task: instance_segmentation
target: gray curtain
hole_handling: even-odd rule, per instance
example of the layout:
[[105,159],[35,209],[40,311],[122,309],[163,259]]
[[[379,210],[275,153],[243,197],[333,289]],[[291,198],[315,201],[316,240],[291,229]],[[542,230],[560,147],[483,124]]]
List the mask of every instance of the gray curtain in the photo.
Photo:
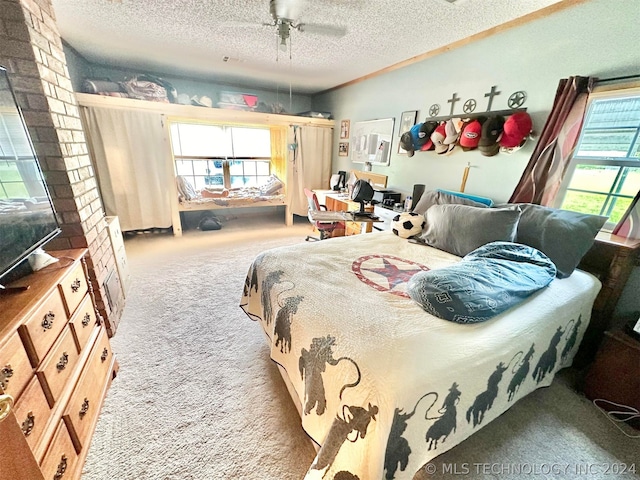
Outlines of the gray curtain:
[[150,229],[155,227],[166,228],[172,226],[171,207],[172,183],[174,179],[166,130],[163,124],[163,115],[159,113],[113,108],[91,107],[81,107],[81,113],[105,210],[108,215],[117,215],[123,231]]
[[305,126],[289,126],[288,143],[297,145],[294,151],[290,149],[288,175],[288,192],[290,192],[290,207],[293,214],[307,217],[308,203],[303,188],[316,189],[328,189],[331,173],[332,150],[333,140],[333,128],[329,127]]

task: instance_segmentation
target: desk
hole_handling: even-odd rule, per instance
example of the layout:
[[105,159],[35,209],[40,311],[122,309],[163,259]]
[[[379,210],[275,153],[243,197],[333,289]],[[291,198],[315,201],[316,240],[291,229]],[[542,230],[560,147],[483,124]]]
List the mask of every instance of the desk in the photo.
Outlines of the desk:
[[[327,193],[325,196],[325,205],[328,211],[341,212],[345,212],[356,211],[360,209],[360,204],[350,200],[348,194],[332,193]],[[372,231],[372,225],[373,221],[360,219],[346,220],[345,235],[353,235],[363,233],[367,233]],[[373,207],[366,207],[367,211],[372,211]]]
[[310,211],[309,213],[311,220],[319,222],[329,222],[344,221],[362,223],[376,223],[382,221],[376,216],[371,217],[369,216],[360,216],[351,212],[337,211]]

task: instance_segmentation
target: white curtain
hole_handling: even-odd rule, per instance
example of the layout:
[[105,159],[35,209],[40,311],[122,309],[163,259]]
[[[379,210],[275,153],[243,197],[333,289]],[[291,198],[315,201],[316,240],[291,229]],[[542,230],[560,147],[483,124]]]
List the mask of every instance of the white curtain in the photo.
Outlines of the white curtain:
[[290,194],[290,207],[293,214],[303,216],[307,216],[308,204],[303,189],[328,189],[331,175],[331,167],[333,138],[333,129],[329,127],[301,126],[293,126],[289,128],[288,144],[297,144],[297,148],[290,152],[288,175],[288,190]]
[[171,157],[165,129],[163,125],[164,117],[160,113],[96,107],[82,107],[81,112],[91,151],[105,210],[108,215],[117,215],[123,231],[146,229],[157,227],[166,228],[172,225],[170,196],[173,191],[170,184],[175,180],[171,165]]

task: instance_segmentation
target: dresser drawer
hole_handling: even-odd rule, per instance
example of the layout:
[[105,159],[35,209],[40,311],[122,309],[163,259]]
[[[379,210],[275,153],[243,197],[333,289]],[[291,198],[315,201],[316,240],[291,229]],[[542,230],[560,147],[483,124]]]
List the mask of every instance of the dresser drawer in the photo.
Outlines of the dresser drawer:
[[82,262],[79,262],[68,275],[60,282],[59,287],[66,305],[69,317],[71,317],[80,303],[83,299],[88,290],[87,280],[85,276]]
[[75,469],[78,459],[70,437],[64,422],[61,419],[52,441],[48,450],[40,465],[45,480],[61,480],[73,478]]
[[48,403],[37,377],[33,377],[20,399],[16,404],[15,409],[15,416],[28,443],[32,451],[35,453],[38,446],[42,440],[42,436],[51,416],[52,411],[49,407]]
[[33,371],[28,357],[17,331],[10,336],[8,341],[0,350],[0,387],[6,393],[12,396],[16,401],[21,393],[33,375]]
[[96,314],[89,295],[85,295],[84,299],[76,311],[69,323],[72,331],[79,351],[83,350],[93,331],[96,325]]
[[93,349],[74,392],[71,397],[63,414],[64,419],[75,447],[78,452],[87,447],[91,438],[92,428],[99,413],[102,402],[104,389],[107,383],[110,372],[113,356],[106,332],[103,328],[94,345]]
[[53,407],[63,390],[68,379],[76,367],[79,357],[78,351],[71,331],[68,327],[61,335],[59,340],[54,346],[49,354],[37,370],[36,373],[41,383],[50,406]]
[[63,302],[59,292],[55,289],[44,303],[24,324],[19,327],[19,331],[32,364],[34,368],[40,363],[56,340],[61,331],[63,330],[68,320]]

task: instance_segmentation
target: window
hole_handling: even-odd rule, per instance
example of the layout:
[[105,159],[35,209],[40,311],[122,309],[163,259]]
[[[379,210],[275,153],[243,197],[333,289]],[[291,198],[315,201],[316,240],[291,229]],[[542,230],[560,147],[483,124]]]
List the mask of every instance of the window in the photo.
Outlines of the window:
[[271,171],[271,152],[270,129],[264,128],[183,123],[172,123],[171,128],[171,139],[177,174],[183,176],[198,190],[211,186],[222,186],[229,188],[256,186],[266,183]]
[[29,140],[25,133],[22,122],[18,114],[13,112],[0,111],[0,199],[37,197],[46,195],[41,182],[38,169]]
[[625,89],[592,94],[590,99],[581,133],[558,198],[560,208],[594,214],[604,215],[610,217],[604,228],[612,229],[624,214],[640,187],[640,89]]

